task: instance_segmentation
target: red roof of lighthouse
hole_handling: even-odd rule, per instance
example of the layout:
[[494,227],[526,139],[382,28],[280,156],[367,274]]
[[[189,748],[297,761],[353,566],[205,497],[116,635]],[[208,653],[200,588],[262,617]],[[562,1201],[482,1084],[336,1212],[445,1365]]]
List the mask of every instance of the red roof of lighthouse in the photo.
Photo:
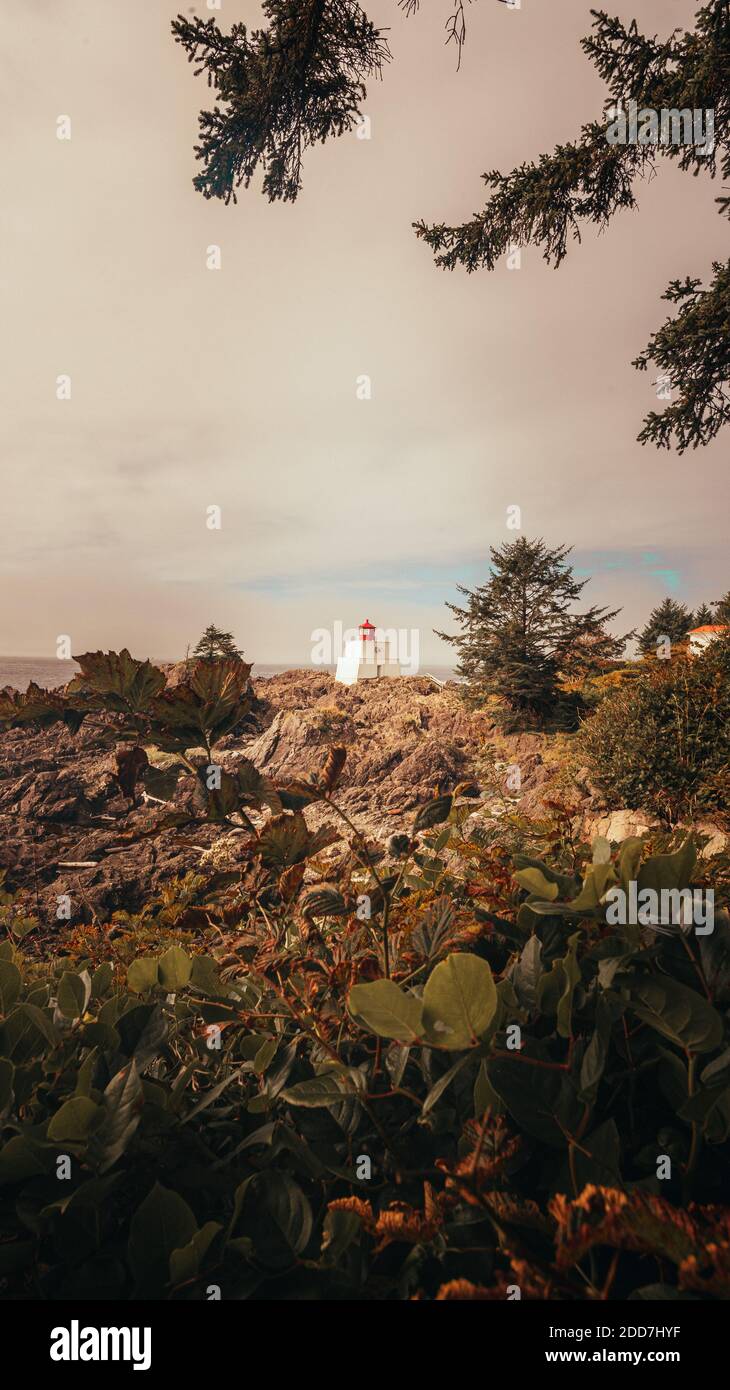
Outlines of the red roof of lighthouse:
[[360,629],[362,630],[366,629],[374,631],[376,630],[374,626],[366,618],[365,622],[360,625]]

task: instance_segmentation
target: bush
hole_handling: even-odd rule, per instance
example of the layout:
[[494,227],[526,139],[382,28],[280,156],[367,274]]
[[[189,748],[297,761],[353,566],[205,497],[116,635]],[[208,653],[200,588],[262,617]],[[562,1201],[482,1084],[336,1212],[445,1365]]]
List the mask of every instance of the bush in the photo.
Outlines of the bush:
[[[211,790],[204,775],[192,804],[127,832],[125,844],[215,823],[238,837],[238,868],[186,876],[133,919],[117,914],[113,930],[73,928],[63,942],[1,895],[0,988],[0,1294],[11,1299],[240,1299],[504,1301],[517,1284],[524,1299],[727,1298],[730,1209],[723,1207],[730,1150],[730,924],[723,910],[704,934],[681,931],[679,913],[709,876],[690,839],[678,849],[671,835],[590,847],[545,825],[538,833],[547,861],[514,853],[468,830],[475,786],[469,781],[419,807],[409,832],[383,848],[365,840],[334,798],[347,752],[331,746],[319,774],[274,785],[244,759]],[[131,735],[161,740],[144,746],[156,777],[195,772],[237,715],[243,695],[234,666],[195,667],[190,685],[161,698],[160,673],[122,653],[84,657],[86,689],[55,700],[37,689],[0,707],[11,724],[77,718],[100,706],[124,720]],[[608,912],[609,889],[625,902],[666,894],[677,903],[644,916]],[[339,822],[310,829],[302,809],[322,807]],[[320,850],[339,840],[345,852],[322,876]],[[722,863],[711,864],[719,907],[725,900]],[[246,815],[251,807],[268,816],[256,829]],[[118,772],[135,791],[125,758]]]
[[440,859],[449,843],[475,890],[492,860],[460,837],[460,812],[446,796],[421,809],[411,841],[409,887],[391,888],[392,979],[381,978],[369,938],[385,921],[359,922],[334,889],[318,889],[318,907],[284,915],[271,892],[268,911],[288,918],[287,935],[239,932],[214,958],[171,947],[123,966],[76,961],[33,962],[9,940],[0,945],[0,1289],[7,1298],[207,1299],[215,1287],[224,1299],[505,1299],[516,1282],[524,1299],[729,1296],[724,1260],[729,1213],[715,1204],[722,1199],[730,1142],[728,924],[686,947],[672,930],[608,926],[602,895],[614,884],[680,889],[698,880],[693,846],[642,861],[641,844],[629,840],[613,858],[602,841],[580,876],[519,855],[500,917],[480,907]]
[[591,773],[592,779],[613,804],[649,810],[671,823],[695,816],[726,812],[730,801],[730,640],[715,642],[701,657],[674,660],[666,665],[657,661],[639,677],[606,697],[581,729],[577,742],[579,754]]

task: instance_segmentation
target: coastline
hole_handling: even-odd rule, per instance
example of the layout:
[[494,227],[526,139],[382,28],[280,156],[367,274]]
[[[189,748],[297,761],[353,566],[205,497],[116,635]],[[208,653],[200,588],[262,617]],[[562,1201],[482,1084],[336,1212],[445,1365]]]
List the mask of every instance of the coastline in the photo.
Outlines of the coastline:
[[[72,660],[61,660],[54,658],[0,656],[0,690],[7,688],[23,692],[32,681],[44,689],[56,689],[63,686],[80,673],[80,667]],[[333,665],[315,665],[295,662],[281,663],[261,663],[253,662],[252,677],[254,681],[271,679],[295,671],[310,673],[316,672],[333,675],[335,670]],[[454,679],[454,670],[450,667],[435,664],[417,674],[434,676],[439,681]],[[167,667],[176,663],[151,657],[153,664]]]

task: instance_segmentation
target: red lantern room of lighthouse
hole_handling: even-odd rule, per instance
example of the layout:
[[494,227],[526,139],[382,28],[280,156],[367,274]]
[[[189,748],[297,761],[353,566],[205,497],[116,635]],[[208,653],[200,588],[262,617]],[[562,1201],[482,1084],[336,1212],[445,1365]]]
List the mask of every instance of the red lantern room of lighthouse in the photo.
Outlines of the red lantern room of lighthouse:
[[364,645],[367,642],[374,642],[376,629],[367,618],[364,623],[360,624],[358,631],[360,643],[362,644],[362,653],[364,658],[370,660],[374,660],[374,647],[369,648]]

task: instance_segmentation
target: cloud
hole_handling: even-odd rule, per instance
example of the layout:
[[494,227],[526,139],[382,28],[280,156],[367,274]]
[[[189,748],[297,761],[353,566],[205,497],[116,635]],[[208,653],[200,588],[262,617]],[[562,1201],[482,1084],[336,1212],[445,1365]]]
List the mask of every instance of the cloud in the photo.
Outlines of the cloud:
[[[243,645],[270,660],[302,659],[311,629],[340,617],[349,625],[369,610],[384,625],[420,625],[433,653],[443,652],[429,634],[459,582],[472,586],[485,578],[489,546],[504,542],[507,507],[521,505],[525,533],[575,545],[575,561],[593,575],[591,602],[624,606],[630,626],[668,589],[691,601],[726,589],[726,449],[715,445],[689,464],[635,444],[639,421],[654,404],[651,381],[629,365],[663,315],[660,294],[677,272],[703,275],[720,244],[712,191],[669,168],[642,190],[642,210],[574,248],[557,274],[528,249],[519,272],[440,274],[410,228],[415,217],[467,217],[483,195],[480,171],[530,157],[572,135],[600,99],[600,88],[577,44],[589,21],[580,6],[507,15],[475,8],[461,74],[443,52],[440,15],[391,16],[396,61],[367,97],[373,140],[340,139],[308,155],[303,196],[295,206],[270,206],[253,188],[230,208],[202,199],[191,187],[197,111],[210,97],[167,34],[177,4],[157,5],[153,24],[144,0],[114,8],[71,0],[22,10],[33,81],[13,76],[6,182],[10,200],[5,325],[14,350],[2,383],[8,431],[1,572],[15,583],[0,635],[5,651],[40,652],[71,627],[89,645],[125,644],[157,655],[181,652],[209,620],[233,627]],[[253,18],[259,7],[229,1],[222,22]],[[647,0],[646,27],[666,28],[663,3]],[[58,402],[54,382],[61,371],[72,376],[72,400]],[[546,105],[541,77],[546,54],[558,75]],[[55,140],[59,112],[72,115],[72,141]],[[221,245],[222,271],[206,270],[206,248]],[[205,526],[211,503],[222,507],[222,530]],[[355,380],[366,372],[373,398],[358,401]],[[692,238],[686,236],[688,198],[692,199]]]

